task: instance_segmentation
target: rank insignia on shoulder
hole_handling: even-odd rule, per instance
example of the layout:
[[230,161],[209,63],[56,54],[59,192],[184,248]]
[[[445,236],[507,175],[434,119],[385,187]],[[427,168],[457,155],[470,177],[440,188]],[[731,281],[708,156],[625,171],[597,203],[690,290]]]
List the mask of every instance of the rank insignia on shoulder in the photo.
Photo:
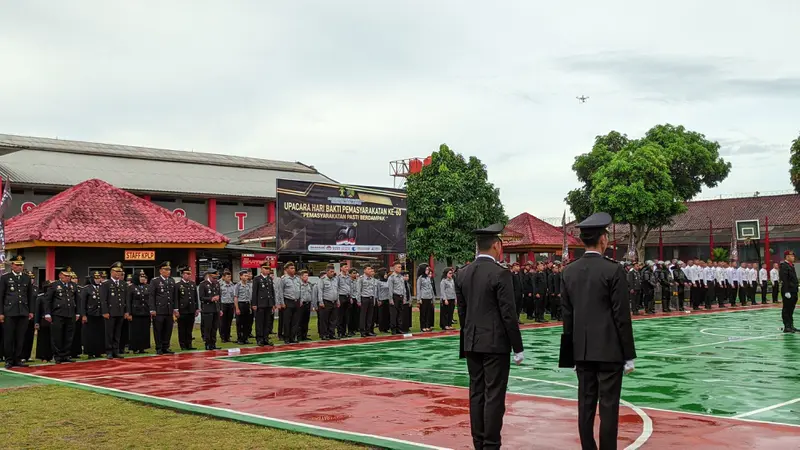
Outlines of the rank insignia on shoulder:
[[618,262],[612,258],[611,258],[607,256],[603,255],[603,258],[608,261],[612,262],[616,264],[618,264]]

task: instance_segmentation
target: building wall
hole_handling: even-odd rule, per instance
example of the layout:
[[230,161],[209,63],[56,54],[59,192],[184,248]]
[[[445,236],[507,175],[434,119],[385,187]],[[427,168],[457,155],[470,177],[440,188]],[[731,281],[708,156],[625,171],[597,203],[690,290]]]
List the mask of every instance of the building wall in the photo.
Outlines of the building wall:
[[[221,204],[217,203],[217,231],[224,234],[253,228],[266,222],[267,218],[267,208],[266,204],[258,206],[250,203],[246,204],[239,202],[235,205]],[[240,225],[238,215],[240,216],[244,215]]]
[[107,270],[114,263],[118,261],[123,263],[127,273],[132,273],[134,269],[143,269],[151,278],[155,272],[155,266],[164,261],[169,261],[173,269],[173,276],[177,271],[177,267],[188,264],[188,249],[155,249],[155,261],[124,261],[124,249],[99,248],[57,247],[56,252],[56,268],[59,269],[69,265],[81,280],[90,274],[90,270]]

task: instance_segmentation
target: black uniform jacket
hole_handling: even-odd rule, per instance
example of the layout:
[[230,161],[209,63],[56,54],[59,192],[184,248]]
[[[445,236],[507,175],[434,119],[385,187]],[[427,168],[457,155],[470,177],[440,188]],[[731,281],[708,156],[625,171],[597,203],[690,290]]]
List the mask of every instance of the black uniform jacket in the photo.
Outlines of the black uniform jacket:
[[798,293],[798,280],[794,265],[784,260],[779,264],[779,277],[781,284],[781,294],[792,293]]
[[181,315],[194,315],[199,308],[198,303],[197,288],[194,281],[179,280],[174,287],[176,307]]
[[45,314],[48,315],[62,317],[73,317],[78,314],[77,295],[77,288],[72,282],[64,283],[57,281],[48,288],[45,299]]
[[35,296],[30,276],[23,273],[18,276],[9,272],[0,276],[0,309],[0,315],[11,316],[27,316],[34,312],[36,294]]
[[89,317],[88,316],[98,317],[102,315],[99,289],[101,289],[99,285],[92,283],[82,288],[79,294],[79,310],[81,315]]
[[487,257],[478,257],[474,262],[460,269],[455,280],[455,288],[461,329],[460,333],[461,357],[467,352],[509,354],[512,349],[516,353],[523,351],[523,346],[517,318],[512,277],[509,271]]
[[175,309],[178,309],[175,293],[175,282],[171,277],[163,278],[159,275],[151,280],[149,285],[148,300],[150,311],[155,311],[157,315],[172,315]]
[[572,336],[575,362],[594,362],[623,363],[636,357],[632,328],[626,275],[621,265],[596,253],[586,253],[583,257],[568,265],[563,272],[561,305],[562,309],[564,334]]
[[116,281],[109,279],[101,284],[100,289],[100,293],[101,313],[108,314],[112,317],[121,317],[128,313],[127,305],[127,283],[123,280]]
[[149,306],[149,284],[134,284],[128,287],[127,296],[128,305],[127,308],[131,315],[136,316],[149,316],[151,310]]
[[259,308],[272,308],[275,304],[275,294],[273,280],[271,277],[267,277],[260,275],[254,278],[253,283],[251,306],[255,306]]
[[199,284],[199,295],[201,306],[201,313],[216,313],[220,311],[220,305],[219,298],[216,302],[211,299],[216,296],[220,296],[220,285],[218,283],[205,280]]

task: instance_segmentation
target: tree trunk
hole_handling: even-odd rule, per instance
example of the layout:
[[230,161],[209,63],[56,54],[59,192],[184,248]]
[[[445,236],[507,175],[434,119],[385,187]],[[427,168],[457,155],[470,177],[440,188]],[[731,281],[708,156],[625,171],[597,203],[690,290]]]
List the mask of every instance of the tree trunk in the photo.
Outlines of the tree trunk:
[[630,229],[633,234],[633,238],[637,256],[637,260],[643,263],[645,260],[645,246],[647,238],[651,230],[651,228],[645,225],[639,224],[631,224]]

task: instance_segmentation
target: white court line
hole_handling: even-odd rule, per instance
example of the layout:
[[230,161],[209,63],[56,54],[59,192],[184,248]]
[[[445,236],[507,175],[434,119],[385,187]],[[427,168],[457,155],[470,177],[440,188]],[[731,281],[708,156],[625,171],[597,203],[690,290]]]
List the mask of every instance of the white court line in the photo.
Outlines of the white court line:
[[795,399],[774,405],[762,408],[752,411],[740,414],[732,417],[737,419],[759,414],[765,412],[769,411],[800,402],[800,398],[795,398]]
[[763,363],[780,364],[790,364],[790,362],[784,361],[759,359],[739,358],[704,355],[702,355],[670,354],[672,353],[661,352],[655,351],[657,352],[650,352],[645,354],[644,357],[653,356],[673,357],[684,358],[707,359],[730,360],[728,361],[743,362]]
[[[764,339],[783,335],[786,333],[778,333],[774,334],[759,336],[730,340],[721,341],[680,347],[677,347],[663,350],[663,352],[673,352],[679,350],[689,349],[722,344],[728,344],[741,342],[760,339]],[[658,353],[658,351],[653,351],[649,352],[644,352],[648,354],[654,353]]]
[[65,380],[23,372],[14,372],[24,375],[54,381],[58,383],[70,384],[87,388],[90,390],[99,390],[120,393],[136,397],[144,398],[162,402],[166,402],[184,405],[193,408],[214,410],[236,415],[240,415],[259,419],[281,423],[301,428],[307,428],[326,431],[338,434],[363,437],[380,440],[394,442],[417,447],[435,450],[451,450],[451,449],[388,437],[349,431],[281,419],[218,407],[199,404],[134,392],[73,381]]

